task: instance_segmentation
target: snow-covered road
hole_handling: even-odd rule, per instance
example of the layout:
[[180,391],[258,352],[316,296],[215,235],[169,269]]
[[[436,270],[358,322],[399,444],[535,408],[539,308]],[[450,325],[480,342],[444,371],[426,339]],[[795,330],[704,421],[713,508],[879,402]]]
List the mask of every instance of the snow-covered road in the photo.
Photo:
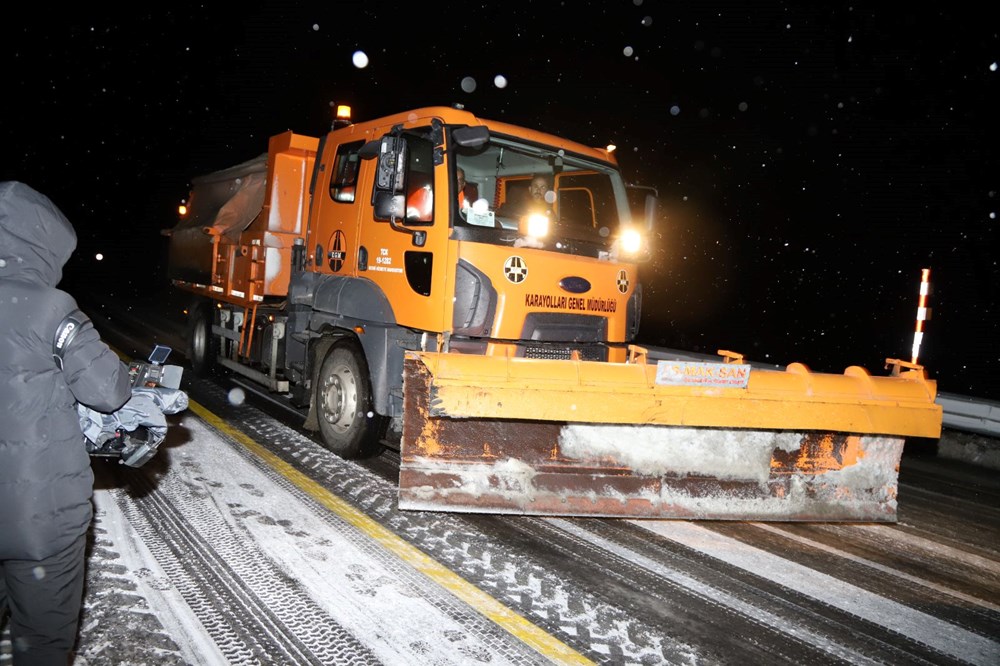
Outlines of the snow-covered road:
[[934,512],[946,497],[937,494],[928,505],[902,506],[899,525],[793,525],[474,516],[398,511],[393,482],[368,468],[333,456],[296,430],[246,405],[229,405],[222,389],[207,388],[188,412],[175,416],[166,447],[140,471],[99,463],[94,532],[78,664],[377,664],[686,663],[855,663],[902,662],[994,664],[1000,660],[1000,561],[988,530],[996,530],[996,507],[984,506],[987,531],[960,543],[935,521]]
[[[399,544],[380,544],[374,534],[306,501],[289,486],[251,462],[245,449],[233,445],[192,414],[181,419],[172,436],[183,435],[187,441],[162,452],[168,460],[155,480],[136,475],[141,484],[97,490],[98,526],[117,547],[123,569],[134,573],[135,593],[144,598],[182,659],[194,664],[272,663],[501,664],[540,661],[525,645],[466,610],[462,603],[398,554]],[[84,641],[83,655],[105,646]]]
[[[342,461],[296,427],[302,420],[275,417],[260,404],[229,399],[232,383],[187,379],[192,408],[174,417],[166,444],[152,461],[138,471],[97,459],[96,510],[76,666],[166,664],[485,664],[604,663],[609,664],[1000,663],[1000,484],[994,471],[932,456],[903,457],[898,524],[813,524],[573,519],[399,511],[397,501],[398,456],[391,452],[371,461]],[[0,666],[11,663],[5,634],[0,635]]]

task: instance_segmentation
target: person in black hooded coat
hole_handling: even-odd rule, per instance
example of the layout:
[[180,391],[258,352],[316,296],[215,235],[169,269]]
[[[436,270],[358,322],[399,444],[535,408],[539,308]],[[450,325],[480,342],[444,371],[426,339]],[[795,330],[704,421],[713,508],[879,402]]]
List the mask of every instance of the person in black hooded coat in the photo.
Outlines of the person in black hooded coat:
[[[64,266],[77,245],[72,225],[50,199],[21,182],[0,182],[0,620],[8,613],[14,664],[65,666],[73,657],[83,593],[86,538],[92,516],[93,477],[76,406],[78,402],[108,414],[122,407],[131,396],[128,368],[108,347],[69,294],[57,289]],[[75,312],[75,325],[59,360],[54,353],[54,334],[66,317]]]

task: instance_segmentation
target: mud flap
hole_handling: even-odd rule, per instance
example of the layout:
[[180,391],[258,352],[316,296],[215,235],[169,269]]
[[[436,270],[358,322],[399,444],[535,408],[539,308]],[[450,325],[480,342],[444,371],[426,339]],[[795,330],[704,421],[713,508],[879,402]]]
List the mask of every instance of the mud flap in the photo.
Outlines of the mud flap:
[[[525,359],[461,360],[461,367],[449,368],[450,359],[413,354],[404,361],[404,417],[399,486],[400,509],[546,515],[778,521],[895,521],[898,467],[906,434],[940,433],[940,412],[930,398],[911,395],[911,386],[890,384],[874,397],[869,383],[864,401],[842,388],[821,399],[802,393],[796,378],[786,392],[765,389],[741,393],[657,387],[647,377],[633,381],[610,366],[576,367],[576,383],[555,377],[569,361],[543,361],[527,369],[516,364]],[[895,409],[907,414],[905,433],[877,432],[894,428],[818,429],[823,426],[892,421]],[[588,422],[552,418],[559,413],[587,414]],[[683,417],[671,416],[670,400],[686,404]],[[779,428],[779,422],[797,425],[811,424],[818,427]],[[616,414],[625,415],[626,423],[613,423]]]

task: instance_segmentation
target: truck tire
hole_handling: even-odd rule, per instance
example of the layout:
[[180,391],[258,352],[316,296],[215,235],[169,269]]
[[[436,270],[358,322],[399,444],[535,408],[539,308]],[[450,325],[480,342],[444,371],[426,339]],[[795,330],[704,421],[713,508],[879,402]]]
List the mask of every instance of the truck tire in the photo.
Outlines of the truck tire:
[[211,334],[211,328],[215,314],[215,309],[209,301],[198,301],[190,307],[188,317],[187,353],[191,368],[195,375],[199,377],[205,377],[213,373],[215,366],[215,360],[219,352],[219,342],[217,337]]
[[345,460],[371,456],[378,452],[380,435],[385,418],[374,412],[371,384],[366,360],[360,346],[352,341],[346,340],[333,345],[327,353],[322,363],[315,389],[315,404],[320,433],[325,447]]

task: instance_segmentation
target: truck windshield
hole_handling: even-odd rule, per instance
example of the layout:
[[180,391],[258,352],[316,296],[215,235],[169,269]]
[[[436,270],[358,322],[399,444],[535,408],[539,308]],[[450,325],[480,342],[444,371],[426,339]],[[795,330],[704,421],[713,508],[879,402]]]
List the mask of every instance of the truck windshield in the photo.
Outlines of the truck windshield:
[[488,144],[479,148],[454,147],[452,153],[455,157],[453,181],[457,195],[453,204],[453,237],[468,241],[535,247],[581,255],[603,257],[611,250],[621,225],[629,220],[629,207],[626,191],[619,172],[610,164],[581,157],[551,147],[522,143],[508,137],[492,135]]

